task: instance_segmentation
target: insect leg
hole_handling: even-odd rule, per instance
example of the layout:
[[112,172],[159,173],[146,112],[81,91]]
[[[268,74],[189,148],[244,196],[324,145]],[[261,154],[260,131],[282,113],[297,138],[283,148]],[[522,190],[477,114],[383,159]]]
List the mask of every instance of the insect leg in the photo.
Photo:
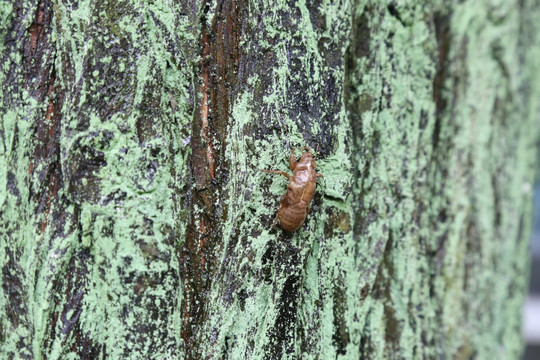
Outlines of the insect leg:
[[319,173],[317,173],[316,176],[318,178],[323,177],[323,174]]
[[292,172],[296,168],[297,164],[297,161],[295,156],[294,155],[294,151],[292,148],[291,151],[289,162],[289,166]]
[[[276,225],[276,224],[279,219],[281,209],[281,205],[272,224],[272,227]],[[280,204],[283,200],[285,196],[282,196],[280,202]]]
[[275,226],[279,218],[279,211],[276,215],[276,216],[271,226],[273,226],[271,227]]
[[269,173],[273,173],[280,174],[284,176],[288,179],[290,180],[290,175],[289,175],[283,171],[273,170],[261,170],[264,172]]

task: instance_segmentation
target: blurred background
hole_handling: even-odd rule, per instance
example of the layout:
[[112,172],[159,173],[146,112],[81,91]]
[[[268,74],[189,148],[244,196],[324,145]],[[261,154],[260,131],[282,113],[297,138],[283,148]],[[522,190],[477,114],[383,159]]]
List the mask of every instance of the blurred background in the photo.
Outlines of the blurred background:
[[[523,328],[525,339],[527,345],[524,357],[524,360],[540,360],[540,181],[537,180],[534,193],[534,218],[531,239],[531,245],[532,260],[529,285],[530,289],[529,295],[525,304],[523,312],[524,319],[523,324]],[[537,173],[537,179],[540,179]]]

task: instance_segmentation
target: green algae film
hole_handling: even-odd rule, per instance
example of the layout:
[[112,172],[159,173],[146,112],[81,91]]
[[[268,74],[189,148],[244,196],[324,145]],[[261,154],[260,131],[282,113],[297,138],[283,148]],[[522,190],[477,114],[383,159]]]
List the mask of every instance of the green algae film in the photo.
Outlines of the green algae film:
[[[3,84],[0,147],[0,178],[2,289],[0,303],[10,308],[1,312],[1,353],[17,358],[75,359],[82,353],[109,358],[185,358],[188,345],[193,357],[321,359],[460,357],[518,356],[521,346],[514,341],[523,294],[529,206],[533,133],[538,95],[538,72],[533,66],[539,44],[524,46],[538,10],[533,3],[466,2],[449,6],[438,1],[423,6],[412,2],[324,1],[319,4],[253,1],[243,5],[237,83],[232,83],[223,141],[212,143],[225,154],[217,173],[228,173],[217,201],[224,203],[219,226],[221,238],[207,258],[211,263],[203,299],[204,318],[192,328],[194,343],[188,344],[182,329],[186,320],[184,271],[179,259],[190,225],[190,206],[192,147],[192,121],[198,121],[200,51],[201,17],[208,29],[221,20],[219,4],[188,8],[186,4],[86,2],[52,4],[54,15],[44,38],[55,70],[53,95],[37,93],[25,87],[25,73],[16,70],[23,62],[24,36],[9,44],[5,39],[14,21],[12,4],[0,2],[0,48],[5,59],[0,75]],[[287,170],[289,148],[307,145],[319,152],[318,169],[322,174],[310,214],[300,230],[290,236],[271,226],[287,179],[262,173],[261,169]],[[33,124],[44,115],[50,98],[62,105],[43,124],[57,136],[54,159],[35,161],[37,142]],[[526,108],[519,104],[516,93],[527,78],[530,85]],[[34,18],[28,4],[22,26],[27,28]],[[528,31],[515,28],[521,20]],[[508,215],[510,210],[519,212],[518,218]]]

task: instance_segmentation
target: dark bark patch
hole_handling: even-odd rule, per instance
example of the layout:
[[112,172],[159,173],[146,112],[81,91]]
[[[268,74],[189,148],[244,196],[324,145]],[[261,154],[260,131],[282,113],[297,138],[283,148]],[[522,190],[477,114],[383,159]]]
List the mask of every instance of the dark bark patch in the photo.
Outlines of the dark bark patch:
[[93,258],[90,254],[88,249],[81,249],[70,257],[66,272],[69,276],[63,278],[59,278],[54,282],[54,286],[59,294],[63,294],[61,299],[58,299],[55,310],[50,313],[47,325],[46,337],[44,341],[44,347],[45,351],[52,350],[55,341],[60,340],[64,346],[72,342],[72,350],[76,353],[81,354],[85,354],[86,358],[99,358],[102,348],[102,346],[93,342],[88,334],[84,330],[79,320],[84,308],[84,298],[86,294],[88,271],[93,262]]
[[272,282],[272,272],[274,260],[274,247],[270,244],[264,253],[261,260],[262,265],[262,269],[263,279],[267,284]]
[[388,12],[395,18],[404,26],[406,26],[406,25],[401,16],[398,10],[397,5],[393,2],[391,2],[387,7]]
[[447,109],[448,101],[445,91],[445,83],[448,78],[449,68],[449,59],[450,47],[452,39],[450,29],[450,24],[451,14],[449,13],[436,12],[434,15],[433,20],[438,47],[437,71],[433,81],[433,99],[436,105],[434,131],[433,130],[432,140],[433,148],[436,149],[439,143],[439,139],[441,130],[441,123],[443,116],[443,112]]
[[108,148],[113,135],[107,131],[101,132],[93,132],[85,136],[81,136],[74,141],[68,156],[67,168],[69,183],[68,188],[73,200],[77,203],[82,203],[86,201],[93,203],[97,203],[101,198],[101,179],[99,175],[101,168],[107,165],[104,151]]
[[278,359],[288,354],[294,353],[294,343],[296,324],[300,279],[298,275],[290,275],[283,285],[282,290],[278,302],[278,314],[274,324],[269,333],[270,342],[270,346],[269,350],[272,358]]
[[8,171],[7,176],[7,182],[6,187],[7,191],[11,193],[17,200],[18,205],[21,201],[20,197],[20,193],[16,183],[16,179],[15,175],[12,171]]
[[347,346],[350,341],[350,336],[347,325],[346,313],[347,309],[347,298],[345,285],[341,279],[334,285],[333,294],[333,319],[334,331],[332,337],[333,343],[338,354],[345,355],[347,351]]
[[325,237],[331,238],[333,234],[336,230],[344,234],[348,233],[351,228],[351,223],[349,215],[347,213],[340,211],[336,212],[331,212],[330,216],[328,220],[325,224],[324,231]]
[[238,300],[241,311],[245,311],[245,302],[248,296],[248,295],[245,289],[241,289],[238,294]]
[[[2,287],[3,293],[7,300],[4,308],[6,316],[12,326],[12,329],[16,329],[20,324],[24,322],[26,311],[26,294],[21,280],[23,277],[23,271],[19,264],[19,260],[20,254],[12,250],[5,253],[6,260],[2,269]],[[2,333],[3,333],[9,329],[2,329]]]

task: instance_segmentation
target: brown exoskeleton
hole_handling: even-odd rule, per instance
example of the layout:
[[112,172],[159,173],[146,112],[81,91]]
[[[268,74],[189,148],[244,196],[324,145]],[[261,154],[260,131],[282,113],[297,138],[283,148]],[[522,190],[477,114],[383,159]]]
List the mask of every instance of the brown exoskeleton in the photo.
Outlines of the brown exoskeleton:
[[315,171],[316,165],[315,161],[310,149],[306,146],[307,152],[303,153],[299,161],[297,162],[292,149],[290,154],[289,166],[292,171],[292,177],[283,171],[273,170],[263,170],[264,172],[281,174],[289,179],[289,183],[286,194],[282,196],[280,206],[275,220],[273,224],[274,226],[279,219],[282,228],[288,232],[293,232],[299,229],[302,225],[310,209],[310,203],[313,198],[316,185],[316,179],[323,176]]

